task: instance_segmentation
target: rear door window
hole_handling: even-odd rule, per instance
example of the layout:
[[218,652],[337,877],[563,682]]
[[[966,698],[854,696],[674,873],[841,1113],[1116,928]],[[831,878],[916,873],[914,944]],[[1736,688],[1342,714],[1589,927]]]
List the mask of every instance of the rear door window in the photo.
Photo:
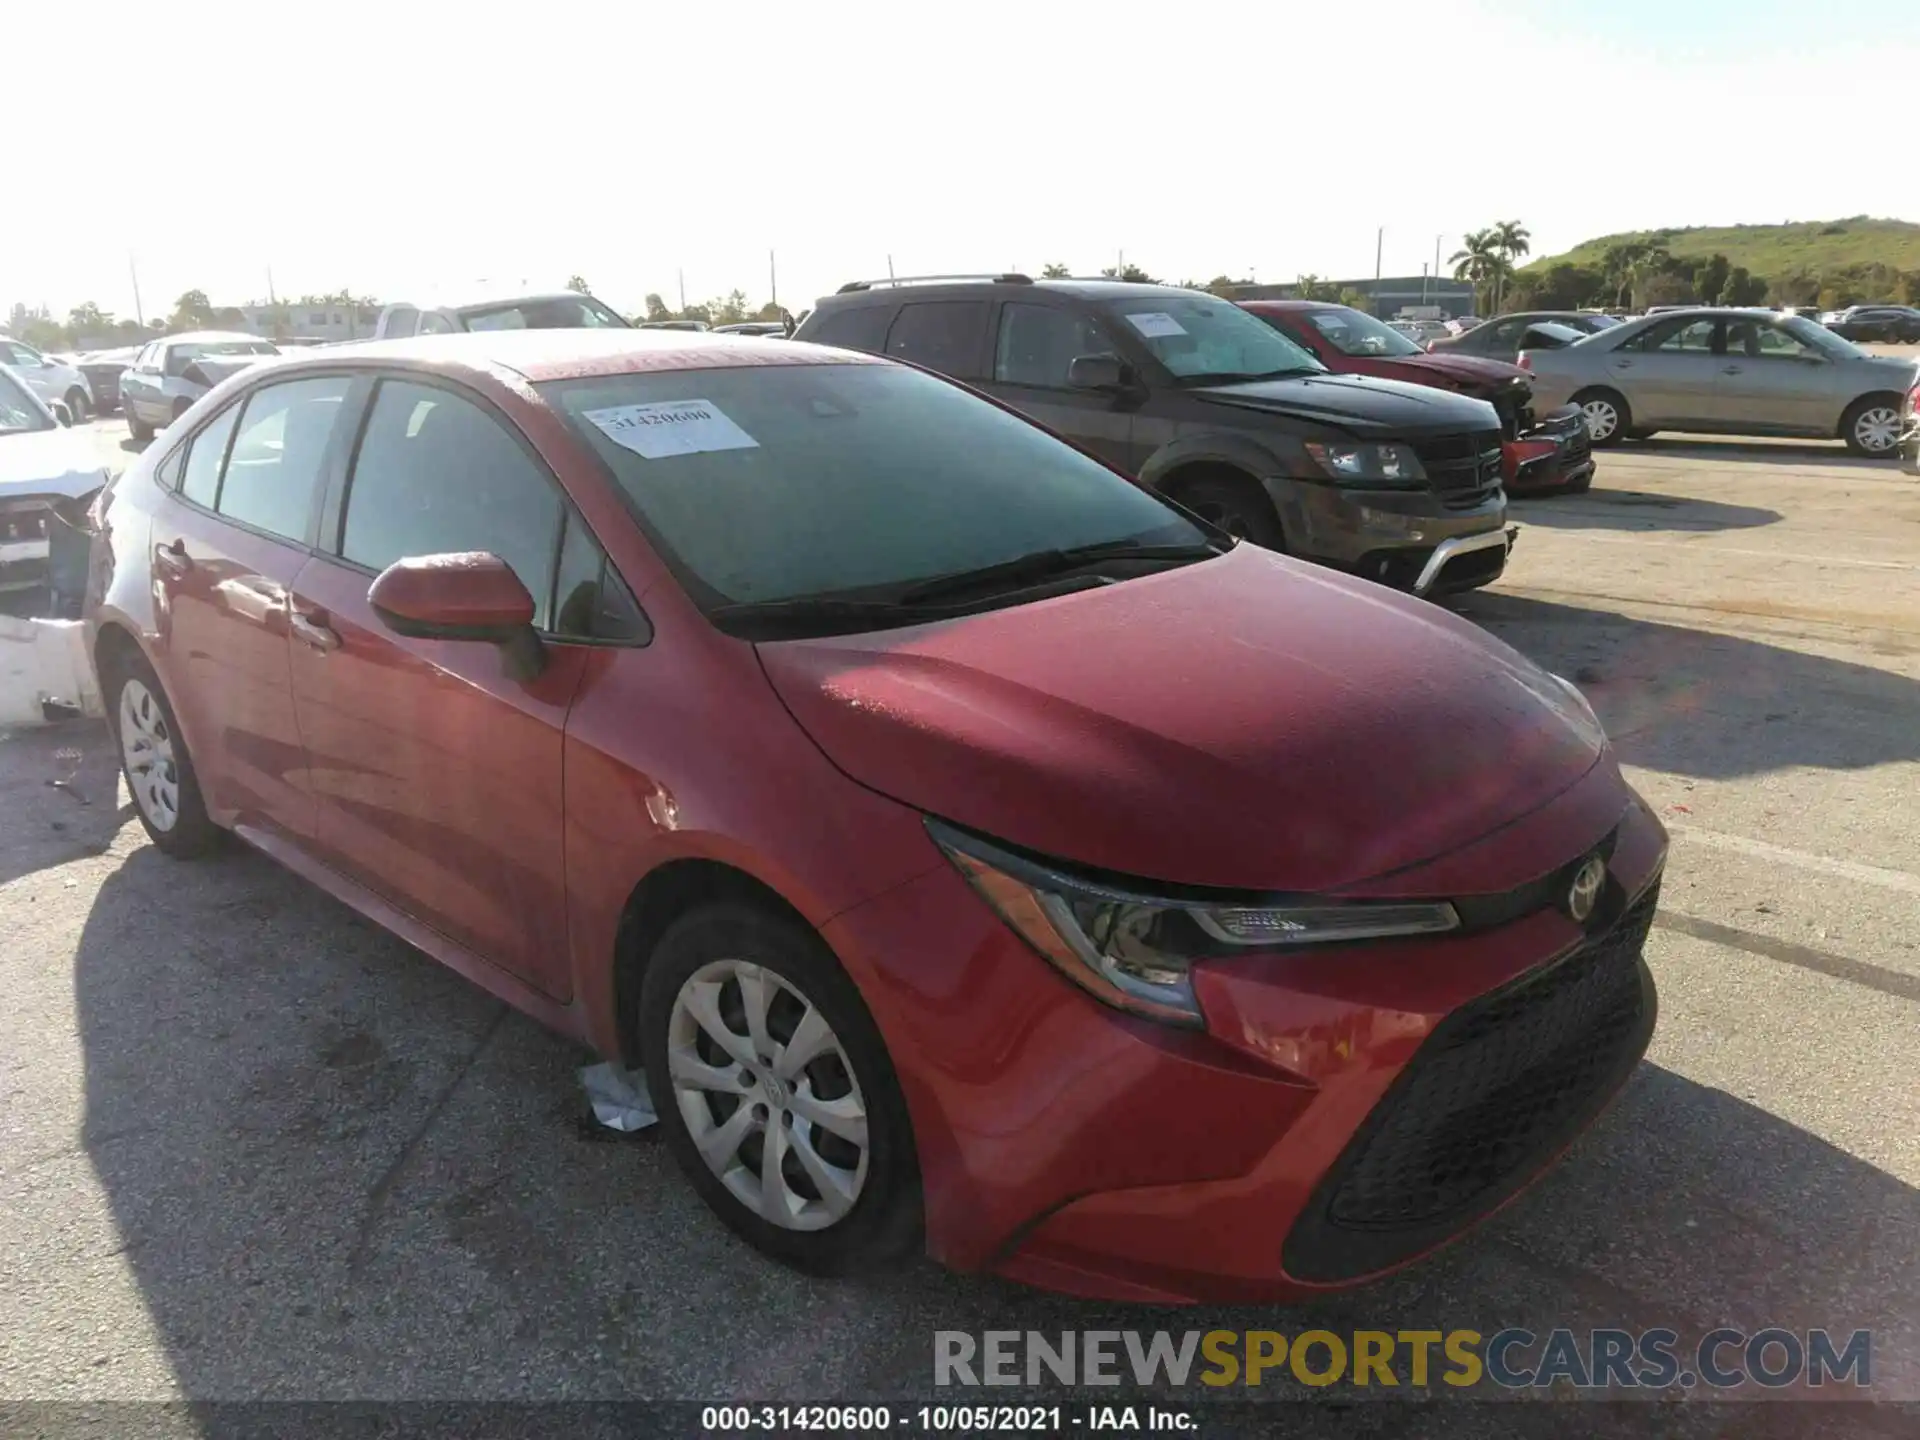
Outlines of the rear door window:
[[226,452],[239,412],[238,405],[231,405],[194,436],[189,447],[180,493],[196,504],[212,510],[218,493],[221,472]]
[[995,356],[994,379],[999,383],[1034,388],[1067,389],[1071,361],[1083,355],[1114,355],[1114,345],[1093,319],[1058,307],[1014,302],[1002,306]]
[[978,378],[989,307],[985,300],[920,302],[902,305],[887,335],[886,354],[958,378]]

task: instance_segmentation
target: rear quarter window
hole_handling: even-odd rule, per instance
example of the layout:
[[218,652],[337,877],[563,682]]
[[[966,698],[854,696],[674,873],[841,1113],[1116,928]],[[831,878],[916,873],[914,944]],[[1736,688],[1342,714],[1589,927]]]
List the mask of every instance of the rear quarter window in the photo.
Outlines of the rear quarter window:
[[881,353],[885,347],[886,336],[893,313],[890,307],[882,305],[850,306],[822,315],[810,328],[806,338],[809,342],[873,353]]
[[958,378],[981,378],[982,353],[989,305],[982,301],[930,301],[902,305],[888,332],[885,354]]

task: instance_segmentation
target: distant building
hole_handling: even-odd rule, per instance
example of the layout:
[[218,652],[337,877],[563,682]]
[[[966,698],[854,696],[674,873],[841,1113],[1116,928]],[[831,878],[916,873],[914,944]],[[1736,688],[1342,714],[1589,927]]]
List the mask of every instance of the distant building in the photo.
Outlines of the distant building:
[[242,328],[264,337],[326,343],[372,338],[379,315],[378,308],[337,304],[317,305],[283,302],[277,305],[248,305],[237,307],[243,318]]
[[[1328,280],[1316,282],[1318,293],[1331,299],[1351,290],[1369,298],[1365,308],[1381,319],[1392,319],[1405,307],[1437,306],[1446,319],[1475,313],[1474,286],[1448,277],[1415,276],[1407,277],[1384,277],[1380,279]],[[1230,299],[1299,299],[1297,284],[1234,286]]]

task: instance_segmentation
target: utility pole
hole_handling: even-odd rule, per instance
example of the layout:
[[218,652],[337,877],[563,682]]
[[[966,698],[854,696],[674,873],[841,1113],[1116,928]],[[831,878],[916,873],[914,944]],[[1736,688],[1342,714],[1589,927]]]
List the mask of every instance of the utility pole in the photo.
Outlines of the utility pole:
[[1425,262],[1422,262],[1422,304],[1424,308],[1428,303],[1429,298],[1428,291],[1428,268]]
[[677,272],[680,311],[683,317],[687,307],[684,279],[684,270],[680,268]]
[[888,253],[887,262],[888,276],[891,281],[895,277],[893,257]]
[[1115,279],[1124,279],[1125,270],[1124,255],[1124,250],[1122,247],[1117,253],[1117,262],[1115,274]]
[[1376,263],[1375,282],[1376,294],[1382,277],[1382,261],[1384,237],[1384,227],[1380,227],[1377,231],[1376,250]]
[[1440,260],[1442,236],[1436,235],[1435,253],[1432,272],[1437,294],[1438,282],[1440,275]]
[[134,255],[130,250],[129,255],[129,269],[134,295],[137,323],[144,329],[145,325],[137,274],[137,268]]
[[777,274],[775,264],[775,253],[771,248],[769,252],[770,303],[777,307]]

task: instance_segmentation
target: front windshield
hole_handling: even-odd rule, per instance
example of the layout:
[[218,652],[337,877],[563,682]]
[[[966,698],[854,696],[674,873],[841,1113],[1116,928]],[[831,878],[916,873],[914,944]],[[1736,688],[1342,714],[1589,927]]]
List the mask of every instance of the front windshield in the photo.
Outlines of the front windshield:
[[168,351],[176,364],[182,365],[193,360],[207,357],[249,355],[272,355],[280,353],[273,344],[264,340],[254,341],[239,340],[235,341],[189,342],[173,344]]
[[460,311],[464,326],[471,331],[522,329],[629,328],[625,320],[591,296],[577,296],[519,301],[491,307],[477,307]]
[[1185,381],[1224,381],[1324,373],[1324,368],[1310,353],[1250,313],[1225,300],[1199,293],[1150,295],[1113,301],[1103,308],[1125,323],[1139,342],[1178,379]]
[[1348,356],[1369,357],[1414,356],[1426,353],[1416,343],[1373,316],[1354,309],[1311,311],[1306,317],[1337,351]]
[[1583,323],[1595,333],[1608,329],[1623,323],[1619,317],[1602,314],[1593,314],[1585,317]]
[[[1539,322],[1529,327],[1524,338],[1525,347],[1538,349],[1563,348],[1580,343],[1596,332],[1585,331],[1560,322]],[[1550,344],[1536,343],[1543,338]]]
[[1778,327],[1812,349],[1832,359],[1851,359],[1864,357],[1867,353],[1849,341],[1820,324],[1801,316],[1791,316],[1778,321]]
[[0,435],[55,429],[56,423],[50,415],[12,375],[0,367]]
[[1156,545],[1200,545],[1210,538],[1162,501],[1037,427],[945,381],[907,367],[873,364],[804,365],[661,371],[549,383],[540,388],[607,464],[644,527],[702,607],[869,594],[997,564],[1038,551],[1130,540]]

